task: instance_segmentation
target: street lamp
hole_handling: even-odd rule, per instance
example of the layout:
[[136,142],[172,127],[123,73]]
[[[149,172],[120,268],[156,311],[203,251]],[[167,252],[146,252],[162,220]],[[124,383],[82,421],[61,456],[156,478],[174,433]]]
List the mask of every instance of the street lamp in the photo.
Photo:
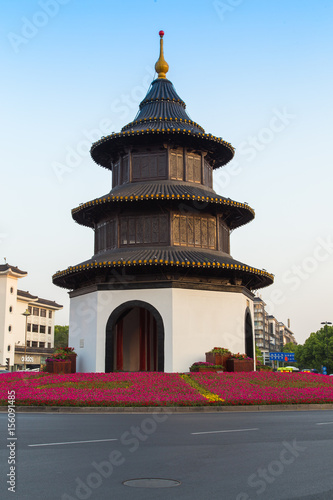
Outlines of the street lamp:
[[24,315],[26,319],[25,330],[25,337],[24,354],[24,370],[26,370],[26,354],[27,336],[27,320],[29,315],[30,317],[31,313],[29,310],[30,309],[26,309],[24,313],[21,314]]
[[[327,325],[332,325],[332,322],[324,321],[326,322],[321,322],[322,325],[326,325],[324,326],[324,330],[326,334],[326,346],[327,362],[326,364],[328,365],[329,360],[328,357],[329,357],[328,348],[328,338]],[[327,368],[329,367],[327,365]]]

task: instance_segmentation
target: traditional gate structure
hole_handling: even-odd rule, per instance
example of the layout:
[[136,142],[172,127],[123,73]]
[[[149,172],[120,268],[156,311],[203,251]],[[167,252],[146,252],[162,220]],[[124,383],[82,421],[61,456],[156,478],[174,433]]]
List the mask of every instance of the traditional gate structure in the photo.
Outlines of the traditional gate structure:
[[72,214],[75,222],[93,229],[95,234],[95,250],[92,258],[55,274],[52,279],[56,285],[70,289],[70,344],[78,351],[78,371],[186,371],[192,362],[204,359],[204,352],[215,346],[227,347],[233,351],[253,355],[253,291],[273,283],[273,275],[233,259],[230,254],[230,232],[254,219],[254,211],[248,205],[217,194],[213,189],[213,170],[222,167],[234,157],[234,150],[230,143],[205,132],[203,128],[188,117],[184,101],[178,96],[173,85],[166,77],[168,67],[163,54],[163,31],[160,31],[160,55],[155,67],[158,76],[152,83],[134,120],[118,132],[102,138],[91,146],[91,156],[97,164],[112,171],[112,190],[107,194],[74,208]]

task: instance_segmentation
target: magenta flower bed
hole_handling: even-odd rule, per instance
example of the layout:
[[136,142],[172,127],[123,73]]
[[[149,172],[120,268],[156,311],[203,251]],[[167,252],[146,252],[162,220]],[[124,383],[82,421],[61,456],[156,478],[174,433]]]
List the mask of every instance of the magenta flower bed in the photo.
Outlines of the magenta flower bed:
[[223,399],[225,405],[285,404],[324,403],[333,403],[333,378],[323,375],[304,373],[297,374],[293,373],[253,372],[241,372],[237,373],[224,373],[219,375],[204,373],[192,373],[190,377],[211,392],[216,394]]
[[7,391],[15,389],[16,405],[94,406],[170,406],[175,405],[179,406],[206,405],[210,403],[195,389],[190,386],[177,374],[137,372],[138,373],[110,373],[106,374],[100,373],[57,375],[43,373],[22,375],[18,373],[2,374],[0,381],[0,405],[7,404]]
[[[133,372],[129,373],[99,373],[58,375],[45,373],[13,373],[0,375],[0,405],[7,405],[8,391],[15,390],[16,405],[89,406],[192,406],[237,405],[318,403],[333,403],[333,377],[307,373],[301,374],[288,373],[254,372],[225,373],[199,372],[187,374],[184,381],[180,374]],[[190,386],[190,379],[196,383]],[[207,398],[207,390],[211,397]]]

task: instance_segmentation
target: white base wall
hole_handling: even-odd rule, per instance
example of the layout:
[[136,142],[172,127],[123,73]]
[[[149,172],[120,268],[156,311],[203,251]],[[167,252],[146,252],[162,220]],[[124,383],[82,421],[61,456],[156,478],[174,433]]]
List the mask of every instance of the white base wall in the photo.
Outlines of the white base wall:
[[71,298],[70,309],[69,346],[74,347],[77,354],[77,372],[105,372],[105,354],[106,326],[111,313],[119,306],[126,302],[138,300],[146,302],[155,308],[161,315],[164,326],[164,372],[186,372],[194,361],[205,361],[205,353],[216,346],[228,348],[233,352],[245,353],[245,322],[246,310],[250,311],[253,326],[253,301],[243,293],[210,291],[173,288],[157,288],[141,290],[121,290],[99,291]]

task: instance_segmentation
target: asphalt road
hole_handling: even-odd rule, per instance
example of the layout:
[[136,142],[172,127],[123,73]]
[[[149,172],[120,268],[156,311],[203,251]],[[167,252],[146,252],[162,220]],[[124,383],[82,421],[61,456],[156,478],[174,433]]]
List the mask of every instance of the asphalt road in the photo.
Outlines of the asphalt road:
[[[20,413],[16,415],[16,440],[8,439],[7,414],[0,414],[0,424],[2,443],[0,455],[1,475],[1,499],[82,500],[89,499],[106,500],[195,499],[252,500],[289,500],[293,499],[324,500],[333,499],[333,411],[184,414],[28,414]],[[11,468],[7,461],[15,456],[15,493],[7,490],[10,484],[6,483]],[[176,480],[181,484],[168,487],[157,487],[154,478]],[[124,486],[123,481],[143,478],[150,479],[141,487]]]

